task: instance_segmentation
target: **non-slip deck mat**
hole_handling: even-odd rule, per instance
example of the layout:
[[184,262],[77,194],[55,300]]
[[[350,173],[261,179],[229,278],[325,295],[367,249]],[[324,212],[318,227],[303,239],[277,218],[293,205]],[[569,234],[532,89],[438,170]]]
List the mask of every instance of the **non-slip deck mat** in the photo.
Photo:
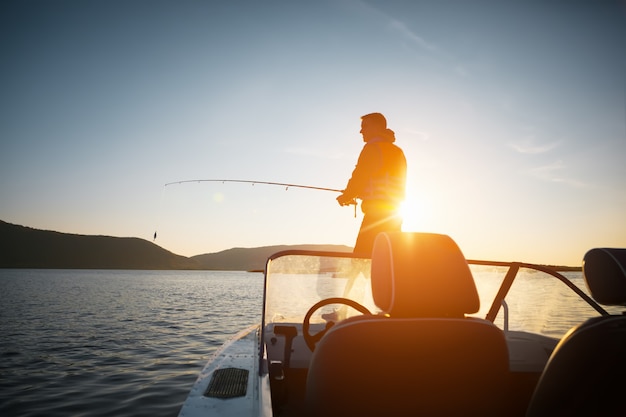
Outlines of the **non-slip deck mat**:
[[249,371],[245,369],[235,368],[222,368],[224,369],[219,369],[214,372],[208,387],[203,396],[221,398],[231,398],[245,396],[247,391],[247,384]]

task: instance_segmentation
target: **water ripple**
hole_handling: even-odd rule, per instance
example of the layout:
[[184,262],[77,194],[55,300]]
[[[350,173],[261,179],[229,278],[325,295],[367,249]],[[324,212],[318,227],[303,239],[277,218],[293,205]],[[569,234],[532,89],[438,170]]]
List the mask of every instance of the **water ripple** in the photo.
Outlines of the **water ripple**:
[[0,270],[0,358],[0,415],[31,416],[175,416],[205,362],[226,339],[244,327],[259,321],[262,299],[262,275],[243,272],[170,271],[24,270]]

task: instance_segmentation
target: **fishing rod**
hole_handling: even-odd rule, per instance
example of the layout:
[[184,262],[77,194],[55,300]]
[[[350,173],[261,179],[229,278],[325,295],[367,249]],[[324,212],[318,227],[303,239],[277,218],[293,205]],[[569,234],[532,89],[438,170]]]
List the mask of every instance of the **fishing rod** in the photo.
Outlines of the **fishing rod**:
[[175,185],[173,184],[194,183],[208,182],[235,183],[248,183],[253,185],[258,184],[268,185],[285,186],[286,189],[291,188],[299,188],[326,191],[343,193],[343,190],[338,189],[328,188],[306,185],[286,183],[277,182],[259,181],[251,180],[229,179],[194,179],[192,180],[188,180],[178,181],[167,183],[163,186]]
[[[284,186],[287,191],[290,188],[298,188],[334,192],[343,193],[344,190],[329,188],[306,185],[287,183],[251,180],[231,179],[193,179],[191,180],[184,180],[171,182],[164,184],[164,187],[181,184],[188,183],[216,182],[225,183],[248,183],[253,185],[258,184],[278,186]],[[356,219],[357,213],[357,203],[354,198],[348,205],[354,205],[354,216]],[[157,233],[156,230],[153,237],[153,242],[157,237]]]

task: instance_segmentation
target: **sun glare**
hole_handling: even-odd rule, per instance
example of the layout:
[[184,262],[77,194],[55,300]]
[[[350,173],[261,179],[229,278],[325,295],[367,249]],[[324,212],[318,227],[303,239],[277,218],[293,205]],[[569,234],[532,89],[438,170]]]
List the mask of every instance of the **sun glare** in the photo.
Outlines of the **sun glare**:
[[213,201],[217,203],[222,203],[224,200],[224,196],[221,192],[217,192],[213,194]]
[[420,230],[420,227],[423,228],[423,214],[418,200],[412,197],[408,197],[402,204],[400,208],[400,212],[403,219],[403,223],[402,230],[406,232],[411,231],[416,231]]

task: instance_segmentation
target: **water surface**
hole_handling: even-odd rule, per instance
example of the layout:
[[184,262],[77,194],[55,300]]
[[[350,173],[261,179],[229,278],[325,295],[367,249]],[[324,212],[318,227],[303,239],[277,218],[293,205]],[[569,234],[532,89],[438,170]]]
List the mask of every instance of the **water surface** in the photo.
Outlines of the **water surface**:
[[197,375],[213,352],[231,335],[260,320],[263,279],[262,274],[242,272],[189,271],[44,270],[22,270],[0,269],[0,416],[176,416]]

